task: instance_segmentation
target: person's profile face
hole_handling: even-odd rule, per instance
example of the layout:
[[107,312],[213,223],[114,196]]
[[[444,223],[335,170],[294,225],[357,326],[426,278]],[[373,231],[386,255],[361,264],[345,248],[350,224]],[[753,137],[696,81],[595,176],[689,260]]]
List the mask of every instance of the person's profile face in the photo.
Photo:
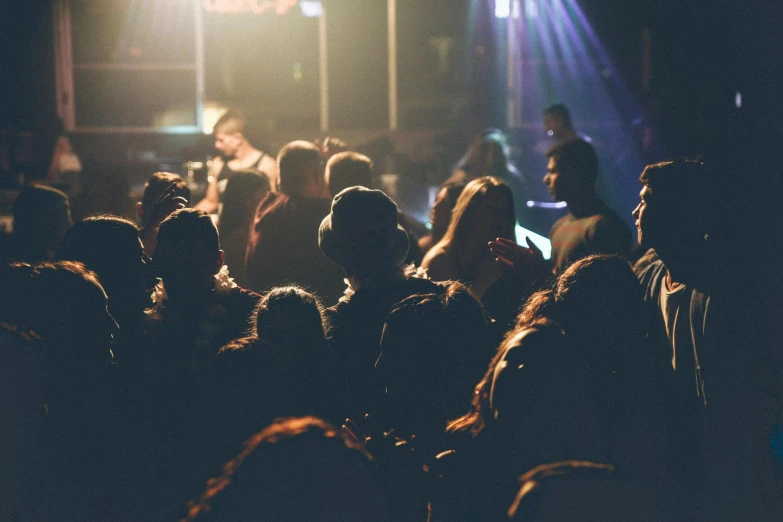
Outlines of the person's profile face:
[[449,225],[451,217],[451,213],[453,205],[449,198],[447,189],[443,188],[439,192],[430,210],[430,222],[432,226],[432,230],[438,232],[445,232]]
[[234,157],[240,146],[243,140],[242,134],[237,132],[227,132],[222,129],[218,129],[215,133],[215,148],[224,156],[230,158]]
[[656,223],[656,212],[653,204],[651,210],[652,191],[648,186],[644,186],[640,192],[640,201],[636,208],[633,210],[632,215],[635,219],[635,223],[637,231],[637,239],[639,244],[649,247],[654,247],[655,242],[656,230],[658,226]]
[[547,171],[542,181],[546,186],[549,193],[554,201],[562,201],[567,199],[568,195],[568,181],[559,168],[556,159],[550,156],[547,167]]

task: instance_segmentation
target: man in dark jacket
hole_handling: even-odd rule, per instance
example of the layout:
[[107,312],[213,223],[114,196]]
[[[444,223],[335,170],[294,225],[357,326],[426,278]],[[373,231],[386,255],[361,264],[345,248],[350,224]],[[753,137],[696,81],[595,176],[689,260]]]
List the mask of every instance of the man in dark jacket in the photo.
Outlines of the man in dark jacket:
[[639,179],[642,183],[641,201],[634,211],[639,243],[655,249],[658,259],[646,265],[638,274],[657,324],[651,333],[658,342],[662,364],[661,392],[667,403],[668,453],[667,465],[694,501],[692,518],[715,520],[776,520],[783,510],[783,496],[775,483],[769,440],[780,414],[780,384],[771,345],[764,341],[763,314],[750,284],[743,282],[743,264],[732,259],[736,253],[718,238],[720,231],[717,180],[702,163],[691,161],[675,161],[647,166]]
[[249,237],[245,263],[247,275],[251,288],[260,292],[266,292],[276,286],[296,284],[318,295],[325,304],[331,304],[337,301],[344,289],[343,276],[339,267],[327,259],[318,249],[318,228],[321,221],[329,212],[329,201],[320,197],[324,190],[323,163],[319,150],[313,143],[302,141],[288,143],[278,154],[281,192],[269,192],[258,206]]

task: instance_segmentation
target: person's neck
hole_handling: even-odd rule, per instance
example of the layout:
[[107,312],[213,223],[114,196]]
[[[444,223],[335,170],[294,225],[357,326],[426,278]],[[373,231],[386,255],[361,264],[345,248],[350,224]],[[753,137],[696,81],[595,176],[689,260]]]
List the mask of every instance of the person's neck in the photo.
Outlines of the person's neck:
[[247,141],[244,141],[237,149],[234,155],[233,159],[240,163],[246,161],[252,157],[257,156],[260,152]]
[[670,291],[679,284],[697,287],[703,286],[706,281],[709,270],[709,260],[703,246],[691,242],[675,244],[670,246],[656,247],[656,252],[666,268],[668,275],[666,281],[667,286]]
[[375,288],[380,287],[397,280],[405,279],[404,270],[400,267],[396,267],[382,272],[376,272],[365,274],[352,274],[347,277],[349,284],[354,291],[360,289]]
[[573,128],[569,127],[562,130],[558,137],[558,141],[563,142],[570,141],[575,139],[579,139],[580,137]]
[[584,217],[593,214],[600,205],[601,202],[593,188],[589,188],[580,193],[578,198],[566,200],[569,212],[577,217]]

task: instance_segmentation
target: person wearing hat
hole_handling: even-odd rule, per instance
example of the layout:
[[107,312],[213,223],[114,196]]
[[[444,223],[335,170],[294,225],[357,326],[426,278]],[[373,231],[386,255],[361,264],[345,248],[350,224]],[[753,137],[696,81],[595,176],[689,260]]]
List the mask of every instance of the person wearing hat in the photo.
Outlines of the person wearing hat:
[[349,288],[337,304],[326,310],[326,315],[331,325],[329,336],[342,377],[345,415],[357,418],[372,410],[377,399],[378,386],[374,379],[374,365],[380,353],[380,340],[386,316],[392,305],[414,294],[439,292],[443,289],[420,272],[404,264],[409,248],[408,234],[398,223],[397,205],[383,191],[351,186],[337,194],[333,199],[330,214],[323,219],[318,234],[319,247],[327,257],[342,267],[346,274]]

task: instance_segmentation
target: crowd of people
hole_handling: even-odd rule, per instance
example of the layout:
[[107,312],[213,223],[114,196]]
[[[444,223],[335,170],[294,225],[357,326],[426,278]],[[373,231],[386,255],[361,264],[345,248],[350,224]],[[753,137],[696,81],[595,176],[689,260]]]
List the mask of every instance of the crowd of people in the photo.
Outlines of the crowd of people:
[[230,110],[215,124],[215,147],[224,155],[213,167],[204,199],[194,203],[187,183],[177,174],[159,171],[148,178],[136,221],[102,212],[72,224],[67,195],[43,185],[27,185],[15,200],[13,235],[3,240],[0,292],[0,521],[255,521],[259,520],[394,521],[771,521],[783,519],[783,475],[775,449],[783,390],[779,340],[769,332],[773,317],[723,222],[719,173],[701,161],[681,159],[648,165],[639,177],[640,201],[634,212],[638,245],[623,221],[598,195],[599,159],[592,145],[573,130],[567,110],[558,104],[545,110],[545,122],[555,139],[542,180],[555,201],[567,203],[567,212],[551,229],[551,259],[515,232],[526,182],[507,159],[499,130],[482,132],[436,194],[426,236],[387,194],[373,187],[373,161],[339,141],[288,143],[275,158],[249,144],[242,115]]

